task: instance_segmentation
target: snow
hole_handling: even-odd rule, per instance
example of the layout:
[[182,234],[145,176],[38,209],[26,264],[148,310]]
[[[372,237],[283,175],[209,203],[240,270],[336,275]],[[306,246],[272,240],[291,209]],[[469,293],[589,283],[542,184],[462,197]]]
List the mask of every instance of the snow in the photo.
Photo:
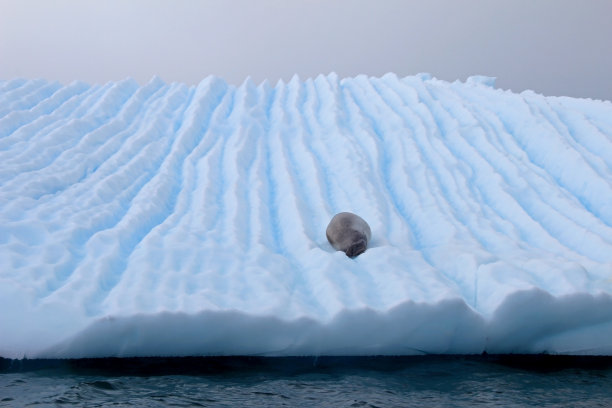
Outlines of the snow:
[[[612,104],[606,101],[542,96],[529,91],[518,94],[495,88],[495,78],[472,76],[465,83],[440,81],[428,75],[340,78],[333,74],[312,79],[256,84],[249,80],[236,87],[212,76],[193,87],[154,78],[143,86],[130,79],[104,85],[70,84],[20,79],[0,82],[0,357],[76,357],[220,355],[358,355],[444,353],[517,353],[612,354]],[[353,260],[330,247],[324,232],[334,213],[354,212],[369,222],[373,237],[367,251]]]

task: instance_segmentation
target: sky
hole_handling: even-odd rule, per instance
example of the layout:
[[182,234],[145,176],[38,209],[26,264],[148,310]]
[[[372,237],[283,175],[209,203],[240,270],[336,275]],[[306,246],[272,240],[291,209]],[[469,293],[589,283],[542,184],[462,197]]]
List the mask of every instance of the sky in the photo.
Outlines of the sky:
[[97,84],[131,77],[143,84],[156,75],[168,82],[195,84],[211,74],[237,86],[250,76],[257,84],[267,78],[273,85],[280,79],[288,82],[295,73],[303,79],[335,71],[341,78],[364,74],[377,77],[391,71],[402,77],[425,72],[445,81],[464,80],[471,75],[497,76],[497,87],[518,92],[528,89],[547,95],[585,97],[612,100],[612,46],[612,1],[606,0],[230,0],[0,0],[0,79],[41,78],[69,83],[76,79]]

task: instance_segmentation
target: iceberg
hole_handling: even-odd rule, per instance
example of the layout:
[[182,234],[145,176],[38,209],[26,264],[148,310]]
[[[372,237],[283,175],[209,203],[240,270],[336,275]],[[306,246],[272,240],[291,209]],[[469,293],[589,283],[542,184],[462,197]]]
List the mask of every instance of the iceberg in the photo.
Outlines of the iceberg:
[[[253,355],[257,356],[530,353],[612,355],[612,105],[609,101],[545,96],[529,91],[517,93],[495,88],[493,78],[477,76],[453,84],[426,75],[340,78],[332,74],[311,79],[257,84],[248,79],[238,87],[212,76],[193,86],[154,79],[142,86],[130,79],[99,85],[20,79],[0,81],[0,357],[73,358],[86,357]],[[358,214],[369,223],[373,236],[366,252],[352,259],[330,247],[324,232],[332,216],[344,210]]]

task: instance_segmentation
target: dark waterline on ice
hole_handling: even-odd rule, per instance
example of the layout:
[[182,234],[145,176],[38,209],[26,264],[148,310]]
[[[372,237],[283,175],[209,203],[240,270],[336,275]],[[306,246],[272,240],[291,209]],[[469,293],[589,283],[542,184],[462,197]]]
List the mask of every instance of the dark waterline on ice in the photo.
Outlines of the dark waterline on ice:
[[88,406],[207,406],[211,407],[250,406],[290,406],[309,407],[328,406],[357,407],[422,406],[467,407],[480,405],[495,406],[519,406],[536,405],[562,407],[610,406],[612,399],[612,357],[599,357],[542,356],[430,356],[408,357],[319,357],[271,358],[249,357],[84,359],[74,360],[0,360],[0,406],[56,406],[65,405]]

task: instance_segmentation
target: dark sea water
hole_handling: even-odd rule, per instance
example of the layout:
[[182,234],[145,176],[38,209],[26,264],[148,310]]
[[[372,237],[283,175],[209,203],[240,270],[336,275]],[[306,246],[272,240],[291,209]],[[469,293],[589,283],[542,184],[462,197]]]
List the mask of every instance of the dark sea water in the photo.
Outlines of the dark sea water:
[[0,359],[0,407],[56,407],[73,406],[96,407],[103,406],[126,407],[461,407],[488,406],[518,407],[529,406],[570,407],[612,407],[612,360],[608,358],[580,358],[537,356],[485,356],[471,357],[428,356],[424,357],[263,358],[245,357],[217,358],[44,360],[17,361]]

